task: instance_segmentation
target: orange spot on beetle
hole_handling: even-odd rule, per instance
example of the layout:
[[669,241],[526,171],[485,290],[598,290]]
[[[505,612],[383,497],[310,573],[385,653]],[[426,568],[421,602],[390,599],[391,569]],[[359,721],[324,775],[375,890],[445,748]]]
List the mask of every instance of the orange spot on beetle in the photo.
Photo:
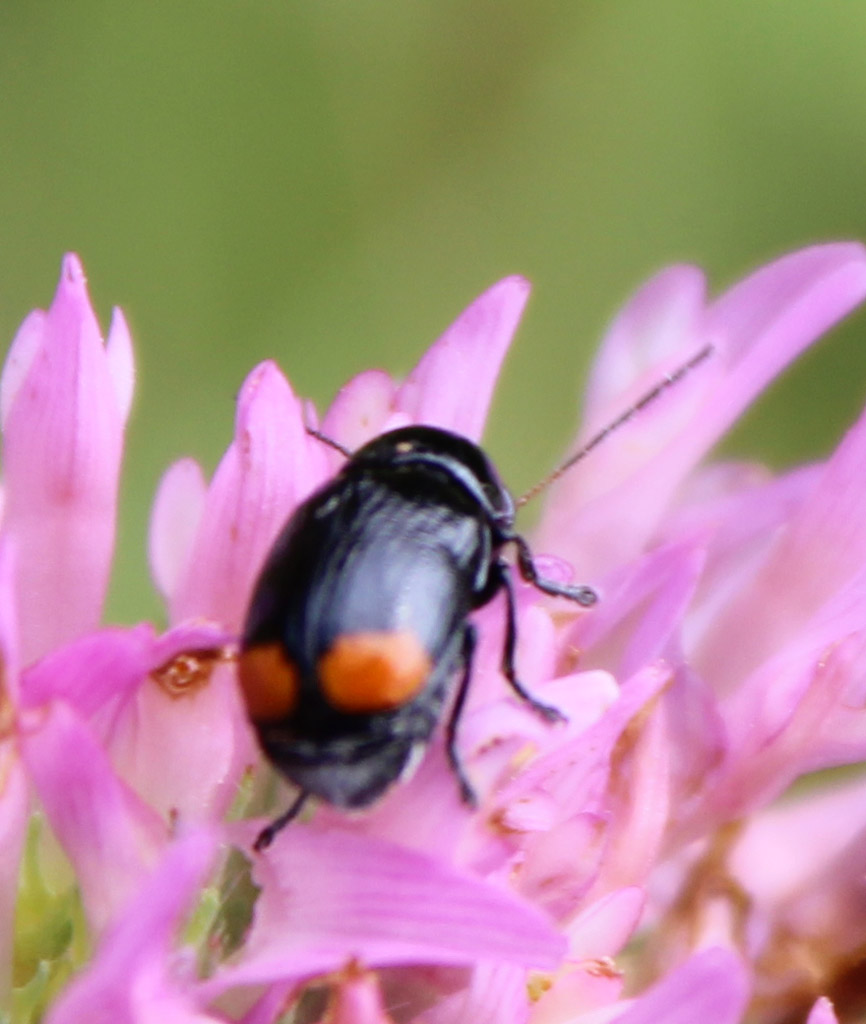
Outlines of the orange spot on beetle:
[[241,652],[238,658],[238,677],[245,704],[250,718],[255,721],[268,721],[280,719],[291,713],[297,705],[300,691],[300,680],[297,668],[288,658],[279,643],[251,647]]
[[325,698],[334,709],[347,713],[371,714],[395,709],[406,703],[422,689],[432,669],[430,657],[413,632],[407,630],[395,631],[373,631],[339,636],[329,651],[318,660],[318,676]]

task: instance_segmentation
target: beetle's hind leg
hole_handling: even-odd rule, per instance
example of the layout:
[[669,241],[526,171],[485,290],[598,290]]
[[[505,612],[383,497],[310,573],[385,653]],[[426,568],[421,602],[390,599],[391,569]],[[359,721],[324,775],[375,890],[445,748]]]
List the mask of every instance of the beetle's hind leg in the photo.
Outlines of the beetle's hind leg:
[[253,845],[253,849],[258,854],[269,847],[278,833],[300,813],[309,795],[308,791],[302,790],[284,813],[272,821],[260,832]]
[[584,607],[590,607],[597,602],[598,596],[592,588],[584,585],[561,584],[540,576],[534,563],[531,551],[528,544],[524,538],[516,534],[509,538],[516,546],[518,568],[523,578],[538,589],[552,596],[560,596],[574,601]]
[[461,678],[451,708],[446,727],[446,751],[449,763],[457,779],[462,801],[471,808],[477,807],[478,803],[477,795],[467,776],[457,748],[457,728],[459,719],[464,708],[472,675],[472,665],[476,642],[476,629],[471,623],[467,623],[464,629],[461,655],[462,667]]
[[[497,571],[506,600],[506,623],[502,662],[502,671],[514,692],[537,713],[550,722],[567,721],[566,717],[559,709],[541,702],[530,693],[518,679],[515,662],[517,635],[517,616],[514,586],[507,563],[501,560],[497,564]],[[537,580],[529,580],[537,586]],[[518,545],[518,553],[522,549]]]

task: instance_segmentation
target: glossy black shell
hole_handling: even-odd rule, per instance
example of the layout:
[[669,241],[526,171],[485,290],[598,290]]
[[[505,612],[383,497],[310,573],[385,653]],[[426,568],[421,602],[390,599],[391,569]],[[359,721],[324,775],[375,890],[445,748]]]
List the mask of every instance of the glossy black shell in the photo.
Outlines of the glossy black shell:
[[[382,434],[357,451],[334,479],[299,506],[278,537],[255,586],[242,638],[242,648],[277,642],[300,672],[301,694],[296,710],[282,720],[254,723],[264,751],[278,769],[305,792],[342,807],[362,807],[372,802],[402,773],[414,750],[426,743],[439,720],[460,664],[469,612],[489,601],[502,582],[490,572],[500,546],[513,535],[513,505],[484,452],[467,439],[437,428],[412,426]],[[360,632],[409,630],[420,640],[434,668],[419,695],[393,711],[364,714],[340,713],[324,701],[315,665],[340,635]]]

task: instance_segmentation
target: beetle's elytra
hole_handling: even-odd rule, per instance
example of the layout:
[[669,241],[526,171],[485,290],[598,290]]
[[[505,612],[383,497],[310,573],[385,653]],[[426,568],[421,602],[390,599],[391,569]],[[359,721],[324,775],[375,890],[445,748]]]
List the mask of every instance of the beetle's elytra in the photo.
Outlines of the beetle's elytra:
[[503,591],[507,614],[502,670],[514,691],[539,713],[552,720],[562,716],[536,700],[520,685],[515,672],[516,617],[513,586],[502,549],[513,544],[521,576],[543,591],[589,606],[597,599],[592,589],[555,583],[538,576],[527,543],[514,529],[514,504],[483,451],[467,439],[436,427],[411,426],[380,435],[351,456],[337,476],[298,507],[277,539],[255,586],[242,638],[238,672],[247,709],[265,753],[279,771],[300,788],[297,803],[260,835],[256,848],[263,848],[310,794],[343,808],[358,808],[372,803],[400,776],[415,751],[427,742],[449,703],[446,733],[448,755],[465,800],[475,800],[456,748],[456,727],[470,681],[476,633],[468,615]]

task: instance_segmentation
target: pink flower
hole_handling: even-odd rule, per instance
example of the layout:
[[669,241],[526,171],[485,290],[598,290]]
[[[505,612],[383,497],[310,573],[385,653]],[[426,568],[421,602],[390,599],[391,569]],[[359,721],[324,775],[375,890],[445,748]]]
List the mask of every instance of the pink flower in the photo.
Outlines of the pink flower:
[[322,1019],[321,1024],[393,1024],[391,1017],[385,1011],[382,992],[376,975],[358,969],[351,964],[345,971],[345,975],[333,988],[326,1014]]
[[197,889],[203,882],[214,852],[213,837],[202,833],[178,840],[154,872],[146,877],[110,931],[104,935],[92,968],[74,981],[60,998],[47,1018],[49,1024],[78,1024],[83,1021],[99,1024],[138,1024],[145,1021],[164,1021],[168,1024],[218,1024],[221,1018],[198,1009],[192,994],[193,963],[171,953],[172,938],[182,913],[188,910]]
[[22,658],[26,662],[96,627],[100,620],[113,553],[117,488],[125,422],[130,408],[133,383],[131,340],[122,314],[116,310],[105,344],[89,302],[83,270],[76,256],[65,257],[56,296],[48,312],[34,311],[22,325],[9,351],[0,388],[0,414],[3,429],[4,533],[15,545],[17,597],[20,609]]
[[[866,807],[860,782],[800,790],[785,804],[774,803],[797,778],[818,768],[853,763],[866,757],[866,535],[862,516],[866,419],[857,424],[826,463],[774,477],[759,467],[701,462],[725,429],[782,367],[866,295],[866,253],[856,244],[805,249],[770,265],[708,304],[698,270],[673,267],[642,288],[613,324],[591,376],[583,441],[709,342],[714,353],[553,485],[534,546],[547,576],[591,582],[603,599],[589,611],[517,586],[518,669],[529,690],[567,713],[568,722],[551,727],[510,696],[501,679],[504,610],[497,600],[476,614],[480,641],[458,743],[481,804],[474,812],[462,803],[438,734],[416,773],[361,816],[318,807],[259,856],[249,852],[261,820],[227,824],[238,810],[261,815],[270,776],[255,747],[233,676],[232,652],[259,565],[289,513],[339,466],[339,456],[305,429],[318,421],[272,362],[254,368],[240,392],[233,439],[210,483],[192,459],[171,466],[159,487],[150,525],[151,567],[172,627],[162,636],[146,623],[126,630],[101,626],[101,608],[112,554],[117,475],[132,385],[131,344],[119,313],[103,346],[76,258],[67,257],[52,309],[24,322],[1,378],[5,506],[0,533],[0,644],[5,670],[0,702],[0,817],[6,897],[0,899],[0,999],[23,980],[30,1013],[44,1012],[70,962],[78,971],[45,1017],[52,1024],[85,1020],[272,1023],[300,1004],[307,1019],[366,1022],[571,1024],[718,1021],[799,1019],[828,1024],[845,1015],[844,988],[866,940],[862,885]],[[500,365],[529,293],[524,280],[509,277],[479,297],[401,383],[373,370],[349,382],[320,421],[324,433],[352,448],[389,427],[424,421],[479,438]],[[52,952],[20,942],[13,972],[13,885],[21,863],[27,933],[52,935]],[[24,840],[36,797],[52,836]],[[79,960],[85,932],[94,945],[92,960]]]

